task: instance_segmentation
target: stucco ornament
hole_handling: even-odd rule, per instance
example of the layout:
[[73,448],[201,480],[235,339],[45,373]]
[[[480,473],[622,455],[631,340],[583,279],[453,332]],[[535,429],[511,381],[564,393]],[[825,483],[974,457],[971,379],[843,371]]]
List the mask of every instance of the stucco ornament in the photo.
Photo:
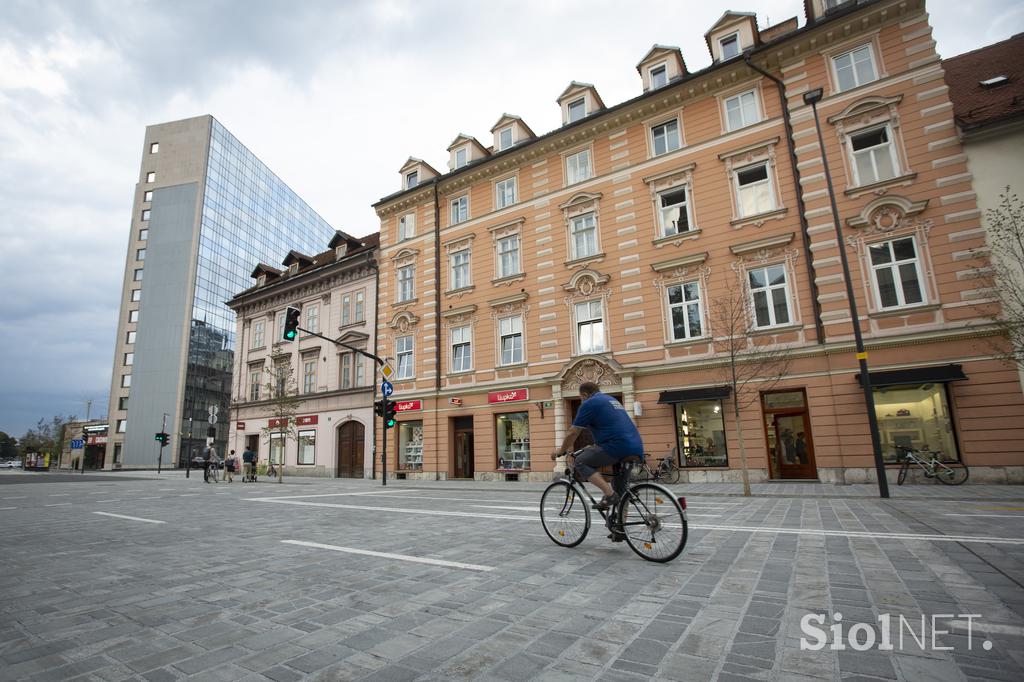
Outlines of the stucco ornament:
[[562,381],[562,390],[568,392],[576,392],[581,384],[589,381],[602,386],[616,386],[622,383],[621,377],[607,364],[595,358],[585,358],[580,360],[567,372]]

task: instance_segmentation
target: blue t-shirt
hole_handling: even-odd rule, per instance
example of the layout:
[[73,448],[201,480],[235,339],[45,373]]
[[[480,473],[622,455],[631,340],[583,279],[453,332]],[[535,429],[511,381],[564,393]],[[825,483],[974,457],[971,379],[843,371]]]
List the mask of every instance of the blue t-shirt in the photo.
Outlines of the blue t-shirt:
[[643,454],[643,444],[639,433],[622,404],[613,397],[598,391],[582,403],[572,426],[589,429],[597,445],[609,455],[618,458]]

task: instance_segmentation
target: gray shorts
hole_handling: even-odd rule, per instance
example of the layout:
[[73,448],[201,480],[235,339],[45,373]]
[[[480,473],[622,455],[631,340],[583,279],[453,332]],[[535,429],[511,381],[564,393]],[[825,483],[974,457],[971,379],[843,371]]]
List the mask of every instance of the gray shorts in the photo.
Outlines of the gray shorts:
[[[581,454],[575,458],[574,466],[579,478],[584,481],[588,480],[599,468],[617,464],[621,458],[613,456],[595,444],[586,447]],[[612,483],[616,493],[621,493],[621,489],[624,489],[626,481],[623,476],[617,476]]]

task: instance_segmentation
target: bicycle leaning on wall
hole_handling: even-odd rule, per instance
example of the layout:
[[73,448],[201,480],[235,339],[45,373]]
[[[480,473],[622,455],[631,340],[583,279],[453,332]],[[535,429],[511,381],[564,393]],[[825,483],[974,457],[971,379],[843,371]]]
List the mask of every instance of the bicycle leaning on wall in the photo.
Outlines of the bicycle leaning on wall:
[[897,479],[898,485],[902,485],[905,481],[912,464],[922,469],[926,478],[933,478],[946,485],[961,485],[969,478],[969,469],[960,462],[945,462],[941,461],[942,451],[924,451],[914,450],[897,444],[897,461],[902,462]]

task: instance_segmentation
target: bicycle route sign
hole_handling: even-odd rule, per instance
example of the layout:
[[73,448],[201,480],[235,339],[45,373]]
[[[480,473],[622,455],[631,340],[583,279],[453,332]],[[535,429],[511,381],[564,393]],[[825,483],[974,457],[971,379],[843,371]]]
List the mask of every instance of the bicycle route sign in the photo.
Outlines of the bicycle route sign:
[[384,397],[388,397],[392,395],[394,390],[393,388],[393,384],[386,380],[381,382],[381,392]]

